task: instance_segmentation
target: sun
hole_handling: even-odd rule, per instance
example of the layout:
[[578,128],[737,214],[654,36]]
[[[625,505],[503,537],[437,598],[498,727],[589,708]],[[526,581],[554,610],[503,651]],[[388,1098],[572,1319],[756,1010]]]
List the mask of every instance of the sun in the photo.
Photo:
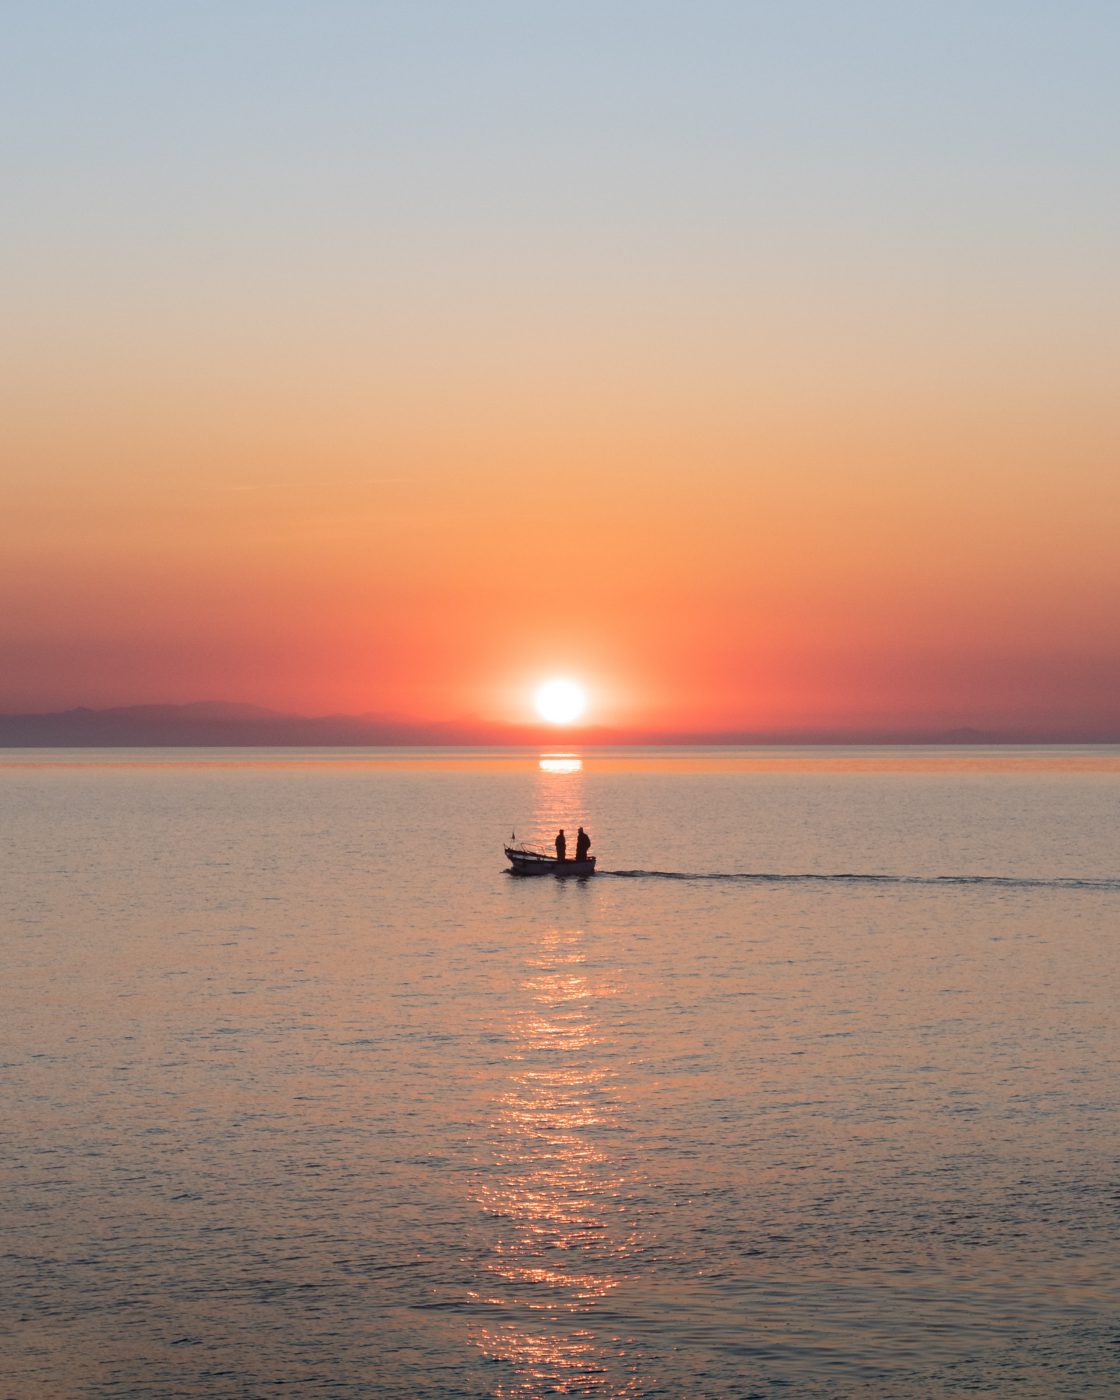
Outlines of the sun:
[[540,717],[551,723],[561,725],[572,723],[582,715],[586,707],[586,694],[582,687],[574,681],[564,678],[554,678],[541,685],[535,693],[535,706]]

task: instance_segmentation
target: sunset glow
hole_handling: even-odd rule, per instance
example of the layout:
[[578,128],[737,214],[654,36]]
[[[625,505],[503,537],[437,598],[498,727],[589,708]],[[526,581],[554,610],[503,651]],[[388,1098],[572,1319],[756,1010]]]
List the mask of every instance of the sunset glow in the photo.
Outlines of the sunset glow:
[[433,25],[425,7],[345,5],[329,23],[296,6],[259,25],[222,7],[128,7],[112,26],[89,10],[22,6],[9,19],[7,190],[22,214],[5,228],[4,496],[0,537],[0,712],[220,700],[306,715],[374,715],[395,726],[500,741],[533,720],[525,680],[569,663],[597,681],[583,722],[619,738],[710,734],[886,736],[959,730],[1082,737],[1120,733],[1115,522],[1120,516],[1115,328],[1120,322],[1110,110],[1115,19],[1034,6],[1030,23],[1006,25],[984,7],[814,7],[804,24],[782,6],[716,6],[692,23],[671,7],[452,7]]

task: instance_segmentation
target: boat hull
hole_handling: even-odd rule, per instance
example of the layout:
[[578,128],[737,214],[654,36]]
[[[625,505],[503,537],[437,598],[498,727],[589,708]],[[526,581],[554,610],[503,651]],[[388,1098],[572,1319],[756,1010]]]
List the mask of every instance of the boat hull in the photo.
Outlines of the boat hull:
[[551,875],[555,877],[588,876],[595,873],[596,860],[594,856],[581,860],[559,860],[541,853],[518,850],[506,847],[505,854],[510,863],[512,874],[531,876]]

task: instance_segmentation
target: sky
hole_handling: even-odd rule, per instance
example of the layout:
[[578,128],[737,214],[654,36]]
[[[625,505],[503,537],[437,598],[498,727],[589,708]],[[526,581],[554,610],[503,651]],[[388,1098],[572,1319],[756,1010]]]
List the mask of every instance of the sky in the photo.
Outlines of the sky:
[[1108,2],[822,0],[313,3],[39,3],[8,4],[0,17],[0,170],[8,213],[0,225],[0,712],[201,700],[497,725],[525,720],[538,681],[567,674],[588,688],[587,721],[629,732],[897,734],[959,728],[1120,738],[1120,162],[1120,9]]

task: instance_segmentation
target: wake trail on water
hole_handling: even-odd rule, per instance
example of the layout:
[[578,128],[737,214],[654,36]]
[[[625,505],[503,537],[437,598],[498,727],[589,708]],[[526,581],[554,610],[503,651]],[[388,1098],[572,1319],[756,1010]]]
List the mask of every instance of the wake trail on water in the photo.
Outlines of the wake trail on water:
[[1088,890],[1120,892],[1120,878],[1045,878],[984,875],[954,875],[924,876],[848,873],[766,873],[762,872],[702,873],[634,869],[630,870],[598,870],[597,875],[623,879],[655,879],[691,882],[730,882],[760,884],[794,884],[811,883],[904,886],[979,886],[1014,889]]

